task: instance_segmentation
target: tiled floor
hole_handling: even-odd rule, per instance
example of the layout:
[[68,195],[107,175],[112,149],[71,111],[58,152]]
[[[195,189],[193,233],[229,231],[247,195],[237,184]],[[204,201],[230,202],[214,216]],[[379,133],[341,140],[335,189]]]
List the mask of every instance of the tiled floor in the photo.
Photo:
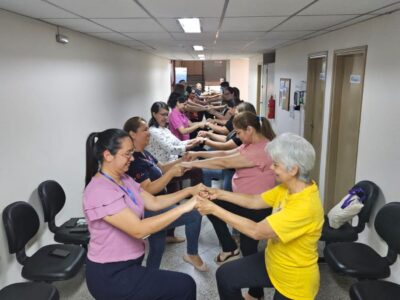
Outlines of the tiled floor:
[[[187,273],[193,277],[197,284],[197,300],[215,300],[219,299],[215,280],[215,272],[218,266],[213,261],[219,250],[218,241],[211,224],[206,218],[203,218],[203,225],[199,242],[199,252],[204,261],[208,264],[209,272],[200,272],[196,270],[190,265],[183,261],[182,257],[186,250],[186,243],[174,244],[168,245],[164,254],[161,268],[165,269],[174,270]],[[350,286],[355,280],[338,276],[330,271],[326,264],[320,264],[321,278],[321,288],[316,300],[340,300],[349,299],[348,290]],[[80,300],[93,299],[89,293],[86,286],[83,271],[71,280],[55,283],[60,292],[61,299],[75,299]],[[274,293],[273,289],[265,289],[265,299],[272,299]],[[183,227],[176,229],[176,235],[184,236],[184,232]]]

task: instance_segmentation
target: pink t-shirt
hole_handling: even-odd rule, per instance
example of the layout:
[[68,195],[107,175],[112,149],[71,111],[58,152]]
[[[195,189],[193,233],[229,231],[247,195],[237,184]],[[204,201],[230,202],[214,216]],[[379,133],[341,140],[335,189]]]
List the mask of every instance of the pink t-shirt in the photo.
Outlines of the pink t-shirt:
[[246,157],[246,159],[254,163],[256,166],[249,168],[245,168],[237,169],[232,179],[232,188],[233,192],[252,194],[260,194],[274,187],[276,185],[274,172],[270,168],[273,162],[269,154],[265,153],[265,147],[269,141],[266,140],[252,144],[243,144],[237,148],[240,154]]
[[189,120],[185,114],[181,112],[175,107],[169,115],[169,128],[172,133],[179,139],[182,141],[187,140],[190,138],[190,134],[181,134],[178,129],[178,128],[182,126],[185,128],[189,127]]
[[103,220],[104,217],[115,214],[128,207],[140,218],[144,215],[144,205],[142,197],[140,195],[140,185],[131,178],[125,174],[122,178],[123,185],[131,190],[137,203],[136,205],[131,199],[117,184],[112,182],[101,174],[93,177],[85,189],[83,196],[83,207],[90,234],[90,241],[88,247],[88,257],[91,261],[101,263],[116,262],[129,260],[138,258],[144,254],[145,246],[143,240],[134,238],[113,226]]

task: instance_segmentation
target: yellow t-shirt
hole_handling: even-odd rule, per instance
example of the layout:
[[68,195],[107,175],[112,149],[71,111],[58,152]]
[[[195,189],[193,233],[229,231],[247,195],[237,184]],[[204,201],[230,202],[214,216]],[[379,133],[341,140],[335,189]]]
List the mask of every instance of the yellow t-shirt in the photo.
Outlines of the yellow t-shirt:
[[273,208],[272,214],[266,218],[267,221],[279,238],[269,239],[265,252],[265,259],[267,271],[273,286],[283,295],[291,299],[302,300],[314,299],[318,292],[320,279],[319,275],[317,245],[321,232],[324,220],[324,215],[317,185],[314,183],[302,191],[294,194],[289,194],[287,188],[282,185],[280,185],[266,192],[261,195],[264,201]]

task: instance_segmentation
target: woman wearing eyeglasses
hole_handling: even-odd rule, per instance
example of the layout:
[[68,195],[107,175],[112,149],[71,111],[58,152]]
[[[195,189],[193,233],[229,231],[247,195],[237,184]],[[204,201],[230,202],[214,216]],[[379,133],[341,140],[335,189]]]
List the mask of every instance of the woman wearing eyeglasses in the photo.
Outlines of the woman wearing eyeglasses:
[[197,193],[196,189],[190,188],[184,189],[174,194],[155,197],[140,188],[139,184],[126,174],[133,157],[133,144],[131,139],[125,131],[118,129],[109,129],[102,132],[96,132],[89,135],[86,145],[86,185],[83,197],[83,207],[91,237],[88,247],[86,270],[86,279],[88,288],[95,299],[196,299],[196,288],[195,283],[191,277],[185,274],[141,266],[144,257],[145,245],[143,238],[158,231],[167,226],[182,215],[192,210],[196,202],[196,196],[184,203],[160,215],[143,219],[144,209],[156,211],[172,205],[182,199]]
[[[134,146],[134,160],[131,164],[127,173],[139,183],[143,189],[154,195],[163,195],[167,193],[166,188],[167,184],[174,178],[178,178],[184,174],[184,170],[180,163],[182,159],[177,160],[166,164],[159,163],[153,155],[145,149],[149,141],[150,135],[146,121],[140,117],[132,117],[126,121],[123,128],[131,136]],[[168,226],[167,229],[184,225],[187,242],[186,254],[183,256],[183,260],[193,265],[199,271],[207,271],[207,266],[202,260],[198,253],[198,242],[201,226],[201,215],[196,211],[192,211],[180,217]],[[149,244],[149,251],[147,256],[146,265],[155,268],[159,268],[165,248],[167,230],[163,229],[148,238]],[[157,212],[145,210],[145,217],[150,217],[169,210],[175,206],[172,206]]]

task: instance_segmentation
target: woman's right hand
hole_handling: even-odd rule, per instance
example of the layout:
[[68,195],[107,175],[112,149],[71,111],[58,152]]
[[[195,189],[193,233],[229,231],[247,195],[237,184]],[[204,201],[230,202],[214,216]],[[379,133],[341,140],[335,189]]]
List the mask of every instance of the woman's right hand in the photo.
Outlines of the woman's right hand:
[[183,175],[187,169],[182,166],[181,163],[177,163],[168,170],[172,175],[174,177],[179,177]]
[[197,204],[197,198],[199,196],[193,196],[193,197],[189,199],[189,200],[185,202],[180,204],[178,207],[181,207],[179,208],[183,209],[183,213],[185,213],[189,212],[193,210]]
[[194,160],[198,158],[197,153],[194,151],[189,151],[185,153],[185,161],[190,161]]
[[202,130],[198,132],[197,137],[208,137],[208,133],[210,132]]

